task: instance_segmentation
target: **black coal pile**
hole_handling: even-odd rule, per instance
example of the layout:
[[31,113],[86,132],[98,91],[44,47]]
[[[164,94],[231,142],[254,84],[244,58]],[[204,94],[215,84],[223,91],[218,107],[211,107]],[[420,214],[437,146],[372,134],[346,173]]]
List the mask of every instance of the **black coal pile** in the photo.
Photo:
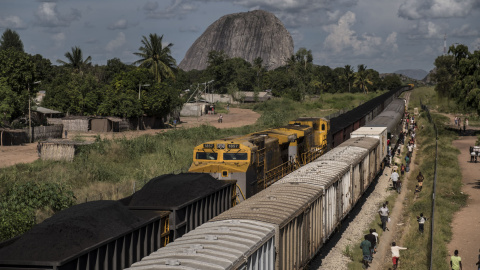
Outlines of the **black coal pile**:
[[0,250],[0,261],[10,260],[21,261],[36,261],[41,262],[56,261],[60,261],[112,237],[116,237],[133,229],[141,225],[144,220],[130,213],[128,209],[120,203],[116,201],[94,201],[73,206],[65,210],[59,212],[43,222],[35,226],[29,231],[24,234],[16,241]]
[[204,197],[217,191],[232,183],[231,181],[220,181],[208,174],[204,173],[184,173],[176,175],[172,174],[163,175],[152,179],[140,190],[133,194],[127,206],[132,209],[143,209],[172,210],[184,204],[200,198]]

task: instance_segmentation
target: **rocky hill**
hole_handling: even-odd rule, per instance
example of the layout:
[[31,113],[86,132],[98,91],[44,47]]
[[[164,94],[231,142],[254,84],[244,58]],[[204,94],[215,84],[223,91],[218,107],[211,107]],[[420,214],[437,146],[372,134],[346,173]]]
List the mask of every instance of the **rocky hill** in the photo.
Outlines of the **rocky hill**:
[[179,65],[181,69],[188,71],[193,69],[202,70],[207,67],[208,53],[213,50],[219,51],[223,51],[230,57],[240,57],[252,63],[255,58],[259,57],[263,59],[263,65],[269,69],[273,69],[286,64],[286,59],[290,57],[294,52],[294,48],[293,39],[280,20],[274,14],[261,10],[248,12],[231,14],[222,17],[209,26],[206,30],[194,43],[187,52],[184,58]]
[[420,80],[424,79],[428,74],[428,72],[424,70],[420,69],[408,69],[404,70],[398,70],[393,73],[397,74],[401,74],[413,79]]

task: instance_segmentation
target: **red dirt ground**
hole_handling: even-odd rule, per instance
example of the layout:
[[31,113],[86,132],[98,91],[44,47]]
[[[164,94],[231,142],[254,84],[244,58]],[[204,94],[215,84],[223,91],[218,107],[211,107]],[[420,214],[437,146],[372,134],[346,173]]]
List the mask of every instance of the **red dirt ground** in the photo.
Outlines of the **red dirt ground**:
[[[176,128],[188,128],[203,125],[210,125],[219,128],[228,128],[245,126],[254,124],[261,115],[249,109],[231,108],[228,114],[223,114],[223,123],[218,123],[219,114],[213,115],[206,115],[199,117],[182,117],[181,122]],[[34,143],[17,146],[0,146],[0,168],[14,165],[20,163],[29,163],[38,159],[36,148],[37,144]],[[152,135],[166,131],[167,129],[160,130],[158,129],[150,129],[152,130],[130,131],[118,133],[85,133],[69,132],[68,134],[69,138],[73,138],[76,136],[82,136],[83,139],[88,140],[94,140],[96,135],[100,135],[102,139],[106,138],[110,139],[114,137],[122,137],[131,138],[146,134],[150,134]]]

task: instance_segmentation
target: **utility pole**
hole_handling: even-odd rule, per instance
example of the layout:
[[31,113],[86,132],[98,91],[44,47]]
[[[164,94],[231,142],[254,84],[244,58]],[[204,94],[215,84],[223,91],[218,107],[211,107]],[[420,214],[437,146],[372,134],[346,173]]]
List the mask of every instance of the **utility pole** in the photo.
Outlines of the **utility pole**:
[[[31,144],[33,139],[31,120],[31,105],[30,88],[30,83],[28,83],[28,89],[27,87],[28,93],[29,111],[29,140]],[[35,81],[37,82],[33,82],[33,84],[38,84],[42,82],[40,81]]]

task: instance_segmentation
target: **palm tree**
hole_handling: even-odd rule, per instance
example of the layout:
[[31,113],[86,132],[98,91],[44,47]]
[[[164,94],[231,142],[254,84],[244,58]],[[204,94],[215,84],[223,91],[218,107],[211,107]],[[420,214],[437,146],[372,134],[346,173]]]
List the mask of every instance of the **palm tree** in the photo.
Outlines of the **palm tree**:
[[354,70],[350,65],[345,65],[344,70],[343,79],[344,77],[348,84],[349,93],[351,90],[351,84],[355,77]]
[[363,93],[368,94],[368,89],[367,84],[373,85],[373,83],[370,79],[368,74],[366,71],[366,66],[362,65],[359,65],[358,67],[358,71],[355,75],[355,80],[353,84],[354,87],[358,87],[363,90]]
[[70,66],[74,68],[75,69],[81,70],[84,66],[91,64],[91,56],[88,56],[84,61],[82,50],[78,47],[72,47],[71,52],[69,52],[65,53],[65,57],[68,59],[68,63],[62,60],[57,60],[57,62],[66,66]]
[[162,43],[163,35],[159,36],[156,34],[150,34],[148,39],[144,35],[142,41],[143,46],[139,48],[139,52],[133,54],[142,58],[134,63],[136,64],[140,64],[141,67],[145,67],[150,69],[158,82],[162,82],[162,78],[175,78],[174,72],[176,65],[176,60],[171,56],[171,52],[170,48],[174,45],[170,43],[165,46],[164,47]]

